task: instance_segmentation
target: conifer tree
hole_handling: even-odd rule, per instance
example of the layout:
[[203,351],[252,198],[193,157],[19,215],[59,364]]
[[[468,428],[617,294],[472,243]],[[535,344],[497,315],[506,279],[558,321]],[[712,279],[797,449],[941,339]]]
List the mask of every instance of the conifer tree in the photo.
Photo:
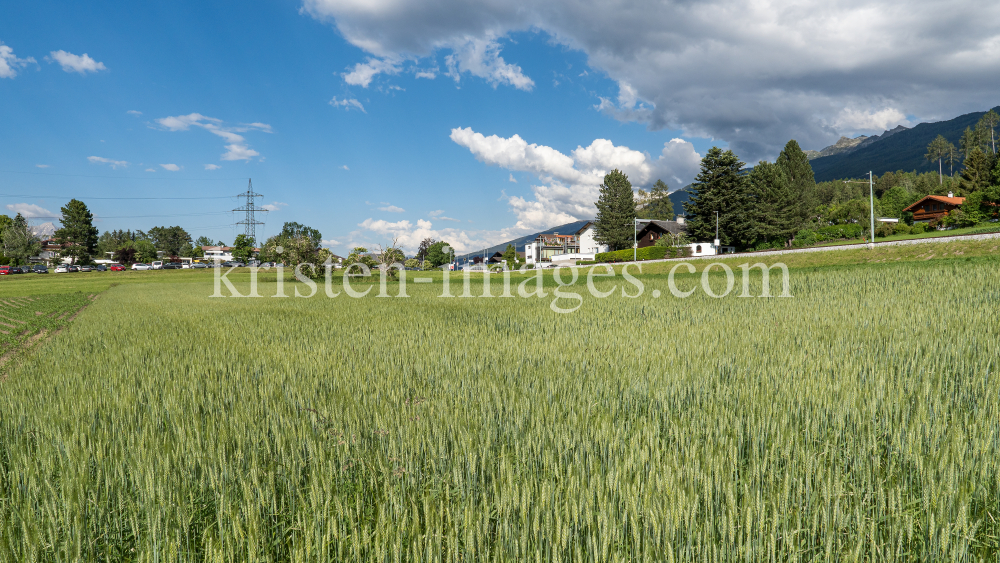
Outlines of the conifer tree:
[[964,163],[964,168],[961,175],[960,188],[965,194],[969,194],[980,191],[990,186],[992,178],[992,163],[989,158],[979,147],[975,147],[970,152]]
[[710,241],[716,237],[716,212],[718,214],[719,237],[723,245],[732,245],[745,248],[754,242],[754,218],[757,214],[746,176],[743,172],[744,163],[730,150],[724,152],[717,147],[712,147],[701,161],[701,170],[695,180],[691,197],[683,204],[687,215],[691,216],[688,228],[688,237],[695,241]]
[[797,232],[799,202],[793,195],[787,178],[782,168],[776,164],[760,161],[748,175],[752,197],[756,200],[755,233],[754,239],[757,244],[764,243],[770,244],[787,241]]
[[598,211],[595,221],[595,239],[602,244],[606,244],[613,250],[629,248],[633,246],[636,211],[635,200],[631,184],[625,174],[616,169],[605,175],[603,183],[600,188],[600,195],[596,205]]
[[61,208],[62,216],[60,220],[62,227],[55,232],[55,238],[57,243],[64,246],[61,252],[62,256],[71,258],[71,263],[88,263],[91,256],[95,253],[98,240],[98,229],[93,226],[93,215],[82,201],[72,199],[65,206]]
[[928,146],[928,150],[924,158],[932,162],[937,159],[939,165],[939,184],[943,184],[943,160],[954,150],[954,146],[942,135],[938,135]]
[[796,214],[797,227],[806,222],[812,214],[818,203],[814,173],[807,157],[795,139],[789,141],[776,159],[776,163],[782,170],[788,182],[791,195],[798,203]]
[[674,220],[675,214],[672,201],[669,198],[669,189],[666,183],[658,179],[648,194],[642,192],[645,197],[642,202],[642,208],[638,212],[643,219],[664,220]]

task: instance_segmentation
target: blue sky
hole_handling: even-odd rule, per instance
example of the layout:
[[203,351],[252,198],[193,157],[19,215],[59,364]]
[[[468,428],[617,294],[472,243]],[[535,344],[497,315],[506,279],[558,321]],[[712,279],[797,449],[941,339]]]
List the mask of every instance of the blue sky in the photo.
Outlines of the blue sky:
[[[71,196],[87,202],[103,230],[175,225],[229,244],[239,231],[230,210],[250,177],[269,208],[264,235],[275,234],[286,220],[315,226],[334,250],[396,239],[411,252],[423,237],[445,238],[464,251],[592,214],[601,174],[618,166],[643,188],[661,177],[674,189],[692,180],[700,155],[712,145],[731,146],[747,161],[773,157],[788,138],[800,138],[804,148],[821,148],[843,134],[864,133],[989,105],[976,87],[957,98],[928,74],[896,76],[895,81],[923,88],[923,96],[891,97],[900,89],[882,77],[865,81],[871,69],[890,64],[899,54],[843,53],[860,77],[859,92],[845,92],[826,76],[844,75],[843,62],[812,61],[812,71],[803,71],[800,62],[773,59],[787,50],[750,37],[730,49],[768,54],[783,74],[770,83],[740,75],[747,65],[734,60],[721,77],[683,42],[685,27],[698,28],[653,10],[665,23],[652,40],[643,40],[645,15],[585,13],[597,21],[635,16],[637,33],[597,34],[579,6],[554,2],[541,11],[518,10],[509,3],[407,3],[394,0],[308,0],[304,1],[203,2],[85,3],[9,3],[0,10],[0,202],[10,215],[22,210],[36,225],[48,221]],[[855,12],[826,14],[848,26]],[[109,199],[126,197],[206,198],[161,200]],[[985,65],[995,65],[996,53],[989,50]],[[984,25],[980,38],[997,37]]]

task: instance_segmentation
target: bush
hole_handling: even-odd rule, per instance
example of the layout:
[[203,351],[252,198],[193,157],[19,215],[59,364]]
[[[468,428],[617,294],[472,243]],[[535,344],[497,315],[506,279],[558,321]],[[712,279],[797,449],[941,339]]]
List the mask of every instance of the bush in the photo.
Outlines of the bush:
[[598,253],[595,259],[599,262],[620,262],[638,260],[655,260],[664,258],[669,248],[665,247],[650,246],[635,250],[631,249],[622,250],[603,253]]
[[927,232],[928,228],[928,224],[920,222],[915,222],[912,226],[910,230],[912,234],[921,234]]

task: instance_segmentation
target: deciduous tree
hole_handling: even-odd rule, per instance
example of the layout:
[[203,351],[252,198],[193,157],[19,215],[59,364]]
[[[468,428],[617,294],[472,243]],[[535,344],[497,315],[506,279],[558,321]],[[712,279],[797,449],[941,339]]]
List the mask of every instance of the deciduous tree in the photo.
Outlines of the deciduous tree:
[[41,250],[40,242],[31,231],[25,218],[19,212],[9,225],[3,230],[2,235],[3,254],[15,265],[27,264],[29,257],[38,255]]

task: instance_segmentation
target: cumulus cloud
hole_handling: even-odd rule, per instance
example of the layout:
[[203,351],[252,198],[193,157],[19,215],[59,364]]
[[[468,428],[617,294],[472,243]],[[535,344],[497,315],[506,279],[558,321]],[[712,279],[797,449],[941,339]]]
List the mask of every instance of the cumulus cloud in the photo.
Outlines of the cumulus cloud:
[[878,110],[846,108],[840,112],[834,124],[838,129],[850,131],[881,131],[890,129],[898,125],[911,125],[904,113],[898,109],[889,107]]
[[225,140],[229,144],[225,144],[226,152],[221,156],[222,160],[228,161],[241,160],[248,161],[260,155],[256,150],[250,149],[241,133],[256,131],[268,133],[273,133],[270,125],[258,122],[236,125],[225,125],[221,119],[209,117],[198,113],[192,113],[187,115],[173,116],[156,119],[156,123],[165,129],[171,131],[186,131],[193,127],[201,128]]
[[340,246],[343,244],[341,241],[334,239],[321,239],[321,245],[327,247],[335,247]]
[[383,206],[378,208],[380,211],[396,213],[400,213],[405,212],[405,209],[394,205],[384,203]]
[[348,247],[357,245],[369,247],[377,243],[384,244],[396,238],[399,245],[408,253],[414,253],[422,240],[429,238],[446,241],[453,246],[458,253],[484,248],[503,240],[508,240],[524,234],[514,228],[498,230],[468,230],[456,228],[434,228],[433,222],[421,219],[414,223],[408,220],[404,220],[393,222],[368,218],[359,224],[360,230],[351,233],[346,242]]
[[356,99],[344,99],[338,100],[338,97],[334,97],[330,100],[329,104],[334,107],[342,107],[346,109],[359,109],[362,113],[366,113],[364,106]]
[[101,70],[107,70],[107,67],[102,63],[95,60],[85,53],[82,55],[76,55],[63,50],[52,51],[46,59],[50,62],[57,62],[65,72],[76,72],[82,74],[89,72],[97,72]]
[[27,219],[36,218],[50,218],[57,217],[58,215],[49,210],[34,204],[22,203],[16,203],[14,204],[7,204],[6,207],[12,214],[20,214]]
[[401,69],[398,61],[386,59],[369,58],[367,62],[363,63],[357,63],[352,70],[341,75],[347,84],[361,86],[366,89],[377,74],[385,74],[394,75],[399,73]]
[[156,169],[152,168],[148,168],[144,170],[147,172],[156,172]]
[[515,183],[519,183],[518,182],[516,178],[515,179],[512,173],[509,176],[509,182]]
[[617,119],[643,122],[653,129],[680,129],[686,135],[724,140],[747,162],[774,157],[787,140],[795,137],[804,148],[822,148],[853,128],[885,124],[886,119],[859,120],[840,115],[846,107],[871,115],[890,108],[921,120],[944,118],[996,105],[996,77],[1000,71],[1000,3],[960,0],[944,3],[932,0],[852,2],[830,2],[823,0],[716,0],[654,3],[631,7],[615,2],[581,4],[567,0],[540,2],[521,0],[470,2],[455,0],[423,2],[336,0],[302,0],[303,12],[334,25],[346,40],[376,58],[423,60],[444,52],[450,62],[449,73],[468,73],[528,90],[530,79],[499,58],[497,46],[516,32],[542,32],[553,42],[586,54],[589,69],[599,71],[619,84],[617,98],[598,99],[598,109]]
[[217,170],[221,168],[221,166],[214,164],[204,164],[204,169],[207,170]]
[[343,164],[341,168],[346,171],[348,171],[350,170],[348,166]]
[[135,110],[128,110],[126,113],[131,115],[140,116],[142,115],[142,112]]
[[178,171],[182,168],[181,167],[175,164],[169,163],[171,164],[160,164],[161,167],[166,170],[171,171]]
[[25,58],[19,58],[15,56],[12,48],[4,44],[0,40],[0,78],[14,78],[17,74],[17,69],[22,68],[27,65],[36,63],[35,59],[31,57]]
[[116,169],[120,167],[126,167],[130,164],[126,161],[122,161],[110,159],[102,157],[94,156],[87,157],[89,162],[97,164],[106,164],[111,165],[112,169]]
[[260,206],[265,210],[272,211],[278,211],[289,204],[275,201],[271,203]]
[[690,142],[677,138],[666,143],[657,157],[622,146],[617,146],[607,139],[595,139],[588,147],[578,146],[569,156],[549,146],[528,143],[517,134],[507,139],[493,135],[487,137],[469,128],[456,128],[451,131],[451,139],[471,152],[479,161],[514,171],[528,172],[537,176],[541,183],[532,187],[533,199],[516,196],[509,197],[508,202],[518,221],[514,228],[519,231],[528,231],[585,218],[591,218],[597,213],[594,204],[598,197],[600,186],[606,173],[616,168],[626,173],[635,187],[649,186],[658,179],[663,179],[676,188],[687,184],[698,171],[701,157]]

